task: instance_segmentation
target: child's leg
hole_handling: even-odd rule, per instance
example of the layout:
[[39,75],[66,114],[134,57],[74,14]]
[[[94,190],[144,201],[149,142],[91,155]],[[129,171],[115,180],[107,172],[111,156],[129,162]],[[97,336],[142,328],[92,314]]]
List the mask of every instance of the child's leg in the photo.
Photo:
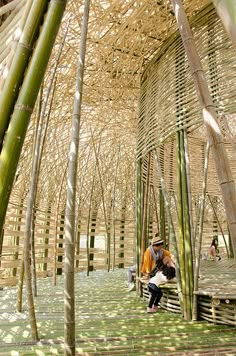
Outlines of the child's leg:
[[161,288],[158,287],[156,292],[155,294],[155,298],[153,302],[154,306],[155,306],[157,307],[160,301],[163,294]]
[[153,305],[156,298],[156,294],[157,292],[153,289],[150,287],[148,287],[149,291],[151,295],[149,302],[149,303],[148,307],[151,308],[152,308]]

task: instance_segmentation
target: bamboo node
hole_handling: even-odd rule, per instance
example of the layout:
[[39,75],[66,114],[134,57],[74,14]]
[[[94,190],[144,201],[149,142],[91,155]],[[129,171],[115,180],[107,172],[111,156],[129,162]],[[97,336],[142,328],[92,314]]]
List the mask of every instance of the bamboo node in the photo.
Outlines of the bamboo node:
[[33,112],[33,108],[29,106],[20,104],[16,104],[15,107],[15,109],[21,111],[25,111],[31,113]]
[[26,49],[30,51],[32,51],[32,46],[29,45],[25,42],[19,42],[19,46]]
[[220,185],[232,183],[234,183],[234,180],[228,180],[230,181],[226,181],[220,182]]
[[193,36],[189,36],[183,39],[183,43],[184,43],[190,40],[193,40]]

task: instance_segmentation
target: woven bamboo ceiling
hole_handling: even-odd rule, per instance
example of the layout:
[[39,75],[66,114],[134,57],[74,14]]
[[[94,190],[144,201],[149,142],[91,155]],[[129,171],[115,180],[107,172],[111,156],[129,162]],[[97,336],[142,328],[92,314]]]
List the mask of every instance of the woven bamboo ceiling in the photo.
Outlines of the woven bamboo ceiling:
[[[138,107],[140,79],[146,65],[164,42],[176,29],[176,22],[169,1],[165,0],[156,1],[152,0],[137,1],[133,0],[93,0],[91,4],[88,33],[82,107],[78,175],[78,188],[81,201],[87,200],[95,168],[96,156],[99,162],[104,185],[107,191],[111,190],[115,175],[118,166],[117,186],[123,187],[122,192],[129,191],[132,197],[135,180],[135,165]],[[48,131],[44,149],[39,182],[38,201],[50,201],[52,205],[58,194],[59,188],[65,179],[70,139],[71,123],[80,38],[81,22],[83,11],[83,1],[77,0],[72,0],[68,3],[44,81],[44,97],[46,94],[59,49],[63,46],[59,63],[57,68],[56,81]],[[20,161],[11,201],[27,196],[31,166],[33,143],[35,131],[36,113],[35,109],[27,135]],[[26,0],[14,0],[12,4],[8,22],[11,29],[2,37],[1,56],[2,77],[6,74],[5,64],[13,46],[20,20],[27,2]],[[204,0],[184,1],[185,10],[190,17],[210,1]],[[6,20],[2,25],[2,31],[6,26]],[[121,192],[119,199],[124,199]],[[65,198],[65,188],[62,193]]]

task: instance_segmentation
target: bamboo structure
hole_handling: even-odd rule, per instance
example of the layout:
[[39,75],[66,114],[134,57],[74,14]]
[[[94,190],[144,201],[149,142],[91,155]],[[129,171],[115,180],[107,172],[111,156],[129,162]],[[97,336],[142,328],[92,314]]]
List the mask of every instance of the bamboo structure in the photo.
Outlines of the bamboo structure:
[[64,297],[64,334],[65,338],[64,353],[66,355],[75,355],[75,320],[74,297],[74,253],[75,231],[75,219],[76,215],[75,210],[76,188],[76,181],[78,158],[78,149],[80,129],[83,81],[86,46],[87,33],[89,13],[90,1],[86,0],[85,3],[82,27],[80,47],[78,61],[78,69],[74,101],[72,125],[71,140],[68,169],[67,193],[66,208],[65,250],[65,268],[64,272],[65,276],[64,288],[65,292]]
[[217,116],[213,102],[210,95],[200,60],[200,58],[195,46],[190,27],[187,20],[181,1],[177,0],[172,0],[173,7],[175,11],[176,18],[185,48],[187,54],[193,77],[199,101],[203,116],[203,119],[206,126],[215,163],[219,181],[225,206],[227,218],[231,235],[234,251],[236,254],[236,194],[235,183],[232,174],[229,161],[227,155],[219,126],[217,120]]
[[[220,262],[230,270],[233,265],[227,250],[232,244],[235,251],[235,189],[236,169],[235,156],[236,118],[235,92],[236,58],[233,40],[219,11],[222,5],[225,9],[234,2],[210,2],[206,0],[184,1],[188,24],[180,0],[172,1],[181,32],[177,28],[172,6],[170,1],[141,2],[114,0],[91,2],[86,47],[86,63],[78,62],[79,42],[82,46],[82,20],[85,4],[83,0],[57,1],[6,0],[1,2],[0,11],[0,133],[3,145],[0,157],[0,289],[19,284],[19,294],[23,292],[23,270],[19,267],[23,258],[35,266],[35,280],[51,278],[59,289],[63,278],[65,294],[65,353],[72,354],[81,351],[75,340],[75,324],[87,324],[88,320],[74,319],[74,292],[82,296],[81,285],[74,287],[74,273],[89,279],[105,271],[110,275],[131,266],[137,254],[137,274],[140,278],[141,257],[148,240],[158,231],[165,242],[165,247],[174,255],[177,262],[178,285],[164,288],[162,307],[183,315],[189,321],[193,305],[193,319],[200,318],[211,321],[235,323],[233,292],[229,292],[234,283],[228,277],[225,289],[219,278],[220,292],[211,290],[214,281],[208,284],[200,278],[205,267],[215,276],[220,270]],[[34,204],[27,210],[27,198],[31,191],[30,183],[35,177],[31,172],[37,127],[39,123],[34,105],[38,99],[43,122],[47,122],[42,130],[43,138],[37,151],[40,156],[40,165],[37,169],[37,193]],[[206,255],[213,237],[218,239],[222,261],[205,261],[200,259]],[[80,64],[83,64],[83,102],[81,103],[81,88],[73,88]],[[203,170],[204,149],[209,140],[210,146],[207,177]],[[34,227],[33,238],[24,250],[24,234]],[[73,111],[73,101],[78,121],[71,134],[71,118]],[[232,10],[226,20],[232,29],[234,19]],[[211,198],[202,201],[203,184],[208,188],[205,194]],[[18,310],[22,311],[24,298],[19,296]],[[68,169],[68,148],[73,139],[69,163]],[[29,246],[35,258],[28,259]],[[193,267],[192,260],[196,262],[193,287]],[[32,224],[25,220],[30,211]]]

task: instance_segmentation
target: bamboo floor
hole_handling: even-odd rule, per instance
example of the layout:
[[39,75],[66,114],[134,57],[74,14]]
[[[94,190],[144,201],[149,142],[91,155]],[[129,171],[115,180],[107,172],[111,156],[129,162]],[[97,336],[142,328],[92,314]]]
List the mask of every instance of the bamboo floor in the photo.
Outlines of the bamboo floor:
[[[140,356],[147,355],[209,355],[236,355],[236,348],[235,327],[226,325],[218,325],[204,321],[192,322],[184,321],[180,315],[160,309],[154,314],[146,314],[146,303],[134,292],[129,293],[125,287],[126,275],[126,270],[118,269],[113,272],[100,271],[92,272],[88,278],[84,272],[75,275],[76,305],[76,355],[82,355],[86,356],[93,355],[136,355]],[[23,313],[16,313],[15,308],[17,296],[17,287],[5,287],[0,292],[0,356],[15,355],[63,355],[63,315],[64,311],[63,302],[63,277],[59,276],[57,286],[53,287],[51,277],[38,280],[38,296],[35,300],[38,328],[40,339],[38,343],[32,342],[25,304]],[[24,291],[24,300],[27,298]]]
[[220,261],[214,261],[202,260],[201,263],[200,268],[199,289],[198,294],[214,296],[225,296],[225,298],[236,299],[236,264],[234,259],[224,259]]

